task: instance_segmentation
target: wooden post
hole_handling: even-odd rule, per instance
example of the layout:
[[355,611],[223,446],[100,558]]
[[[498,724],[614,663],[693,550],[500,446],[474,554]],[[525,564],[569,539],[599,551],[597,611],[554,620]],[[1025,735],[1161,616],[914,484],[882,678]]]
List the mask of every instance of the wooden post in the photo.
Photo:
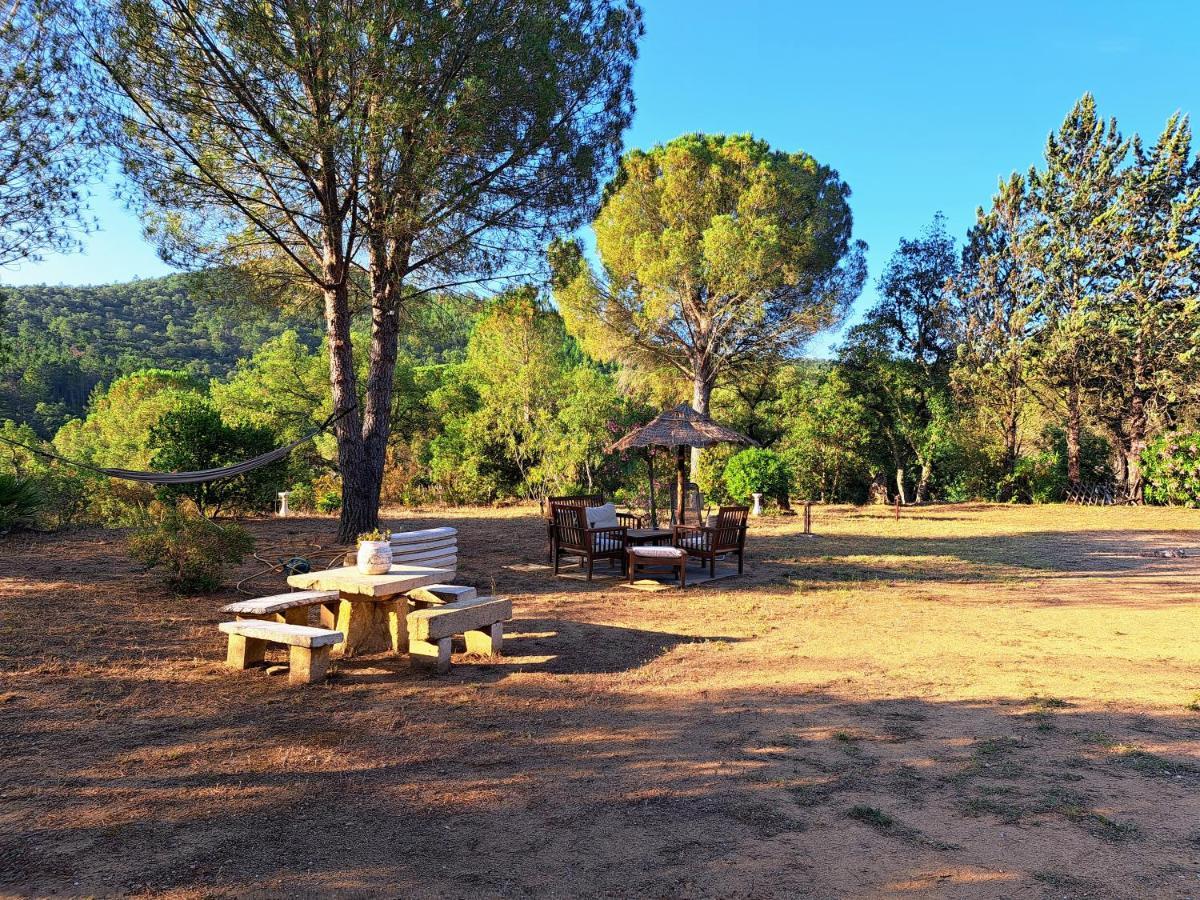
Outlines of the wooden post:
[[650,521],[648,526],[652,529],[657,529],[657,515],[655,495],[655,475],[654,470],[653,447],[651,446],[646,448],[646,453],[649,476],[649,515]]
[[812,533],[811,528],[811,501],[806,501],[804,505],[804,514],[803,533],[809,535]]
[[895,503],[895,520],[900,521],[901,500],[900,496],[898,494]]
[[688,480],[689,450],[687,446],[682,445],[677,447],[676,474],[676,487],[677,501],[676,520],[677,524],[686,524],[685,514],[686,510],[686,489]]

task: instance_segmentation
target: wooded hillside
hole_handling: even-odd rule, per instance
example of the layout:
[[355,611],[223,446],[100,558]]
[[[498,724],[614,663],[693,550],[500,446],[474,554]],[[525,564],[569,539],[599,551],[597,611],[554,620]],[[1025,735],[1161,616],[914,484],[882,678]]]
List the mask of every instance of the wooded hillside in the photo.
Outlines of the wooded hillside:
[[118,376],[151,366],[189,371],[199,377],[221,376],[268,339],[291,327],[310,337],[314,346],[320,341],[317,327],[280,315],[277,311],[256,309],[231,297],[211,296],[190,276],[177,275],[108,285],[75,287],[36,285],[2,289],[2,349],[0,353],[0,418],[28,422],[48,437],[67,419],[84,413],[90,393]]

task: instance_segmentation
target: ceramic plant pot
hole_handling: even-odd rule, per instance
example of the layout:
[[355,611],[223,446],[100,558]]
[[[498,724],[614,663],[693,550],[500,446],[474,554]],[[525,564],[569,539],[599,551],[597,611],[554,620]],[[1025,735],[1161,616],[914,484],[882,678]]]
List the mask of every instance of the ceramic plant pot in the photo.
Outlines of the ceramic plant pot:
[[392,563],[392,549],[389,541],[363,541],[358,544],[357,559],[357,566],[360,572],[371,575],[388,573]]

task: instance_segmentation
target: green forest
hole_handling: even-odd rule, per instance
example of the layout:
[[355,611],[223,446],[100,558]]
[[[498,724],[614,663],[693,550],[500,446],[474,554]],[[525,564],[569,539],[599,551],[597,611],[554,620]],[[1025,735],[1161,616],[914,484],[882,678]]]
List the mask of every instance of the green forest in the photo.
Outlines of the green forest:
[[0,372],[0,416],[30,424],[42,437],[51,437],[65,421],[84,414],[94,389],[107,387],[115,378],[149,367],[173,368],[201,378],[225,374],[265,341],[291,327],[299,328],[311,343],[319,339],[319,323],[305,330],[302,323],[286,321],[275,310],[258,310],[235,301],[195,276],[178,275],[111,285],[77,287],[40,285],[4,288],[0,294],[0,315],[3,321],[3,357]]
[[[497,290],[419,292],[401,303],[380,502],[388,504],[483,504],[585,491],[646,507],[645,458],[606,452],[613,440],[668,406],[686,401],[756,440],[756,449],[713,448],[700,455],[692,475],[710,503],[744,499],[757,490],[782,507],[798,502],[1151,502],[1196,505],[1200,498],[1196,339],[1200,329],[1194,244],[1200,225],[1200,177],[1186,120],[1173,117],[1152,144],[1124,135],[1085,96],[1048,140],[1042,165],[1004,180],[967,235],[951,236],[941,215],[900,243],[875,280],[878,302],[851,320],[851,307],[866,279],[838,175],[801,154],[781,154],[749,137],[693,136],[626,156],[596,221],[596,255],[569,241],[550,246],[547,279]],[[303,435],[333,412],[328,341],[318,324],[279,310],[307,308],[248,299],[216,278],[180,276],[93,288],[20,287],[6,292],[0,403],[4,437],[95,466],[175,471],[228,465]],[[277,491],[288,489],[299,508],[337,511],[345,498],[337,441],[326,433],[278,465],[190,495],[208,515],[269,510]],[[40,484],[42,524],[134,521],[169,491],[113,483],[7,444],[0,451],[5,471]],[[811,205],[818,196],[832,210],[824,237],[781,231],[779,207]],[[367,402],[373,321],[365,304],[351,322],[359,402]],[[698,271],[712,304],[703,315],[671,293]],[[850,321],[828,360],[805,357],[805,341]],[[792,297],[788,256],[807,255],[819,281]],[[694,165],[724,173],[721,192],[694,178]],[[696,260],[679,251],[679,234],[703,235]],[[739,325],[707,336],[703,329],[723,316]],[[722,221],[722,204],[742,212]]]

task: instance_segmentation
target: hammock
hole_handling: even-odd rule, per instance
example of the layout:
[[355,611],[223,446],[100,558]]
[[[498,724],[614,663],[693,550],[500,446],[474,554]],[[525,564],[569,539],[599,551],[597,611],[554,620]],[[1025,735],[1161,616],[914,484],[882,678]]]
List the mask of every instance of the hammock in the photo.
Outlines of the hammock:
[[173,485],[201,483],[235,477],[246,473],[284,458],[298,447],[326,430],[333,424],[357,407],[352,407],[330,416],[318,427],[303,437],[287,445],[272,450],[258,456],[230,466],[215,469],[187,472],[166,473],[146,472],[112,468],[105,468],[70,460],[56,454],[0,436],[0,441],[49,458],[57,460],[77,468],[94,472],[117,479],[152,484]]

